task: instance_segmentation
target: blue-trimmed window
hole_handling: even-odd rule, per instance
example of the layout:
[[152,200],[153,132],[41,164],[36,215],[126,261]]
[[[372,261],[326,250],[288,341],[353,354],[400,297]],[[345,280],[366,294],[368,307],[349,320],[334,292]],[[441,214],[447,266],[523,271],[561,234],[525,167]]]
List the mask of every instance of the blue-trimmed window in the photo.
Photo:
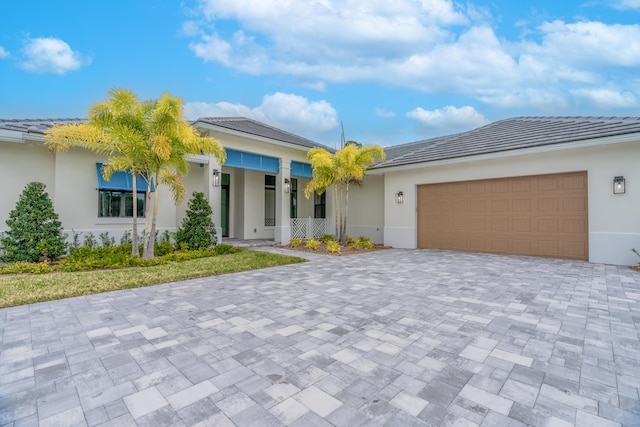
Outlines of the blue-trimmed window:
[[306,163],[296,162],[298,161],[291,161],[291,176],[294,176],[308,178],[313,178],[313,174],[311,165]]
[[[102,163],[96,163],[98,186],[98,217],[133,217],[133,178],[131,174],[126,172],[114,172],[109,181],[104,180],[101,169]],[[147,183],[142,176],[137,176],[136,185],[137,213],[137,217],[144,217],[145,208],[145,194],[147,187]],[[156,190],[152,185],[152,191]]]
[[278,174],[280,173],[280,162],[278,158],[246,152],[230,149],[225,149],[227,157],[224,166],[241,168],[260,171],[269,173]]

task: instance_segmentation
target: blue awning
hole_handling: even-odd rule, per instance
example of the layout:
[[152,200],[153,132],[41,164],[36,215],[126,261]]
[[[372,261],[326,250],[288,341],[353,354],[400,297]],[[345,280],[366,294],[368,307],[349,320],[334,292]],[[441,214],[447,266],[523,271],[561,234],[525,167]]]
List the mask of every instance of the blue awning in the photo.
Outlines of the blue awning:
[[261,155],[230,149],[225,149],[227,156],[224,166],[235,167],[278,174],[280,170],[280,163],[278,158]]
[[291,163],[291,176],[303,177],[308,178],[313,178],[313,174],[312,169],[310,164],[293,161]]
[[[103,176],[101,171],[102,163],[96,163],[97,176],[98,182],[98,189],[103,190],[128,191],[133,191],[133,182],[132,175],[128,172],[113,172],[109,181],[106,181]],[[138,175],[136,177],[136,192],[145,192],[147,188],[147,183],[142,176]],[[152,183],[151,191],[155,191],[155,185]]]

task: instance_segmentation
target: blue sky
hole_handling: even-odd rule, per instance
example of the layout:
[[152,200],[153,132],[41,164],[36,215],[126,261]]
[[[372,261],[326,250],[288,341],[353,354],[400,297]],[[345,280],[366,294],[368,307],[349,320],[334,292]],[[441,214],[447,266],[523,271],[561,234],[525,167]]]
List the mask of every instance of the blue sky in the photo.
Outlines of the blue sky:
[[166,91],[185,100],[185,116],[247,116],[333,147],[340,142],[340,122],[344,123],[346,139],[384,146],[468,130],[503,118],[526,115],[640,115],[640,0],[558,1],[517,2],[509,0],[455,2],[442,0],[191,0],[27,1],[5,3],[0,23],[0,118],[46,118],[85,117],[89,105],[104,99],[111,87],[126,87],[144,99],[158,97]]

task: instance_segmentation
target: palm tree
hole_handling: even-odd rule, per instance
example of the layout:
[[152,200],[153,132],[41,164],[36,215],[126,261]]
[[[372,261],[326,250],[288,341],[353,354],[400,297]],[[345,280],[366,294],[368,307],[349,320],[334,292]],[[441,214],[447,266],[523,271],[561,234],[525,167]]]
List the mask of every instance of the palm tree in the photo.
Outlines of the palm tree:
[[[74,144],[108,157],[102,169],[103,178],[108,181],[114,172],[123,171],[131,173],[133,177],[133,223],[132,254],[138,255],[136,177],[141,175],[147,183],[145,199],[145,233],[143,257],[151,259],[154,255],[155,229],[158,203],[158,187],[162,184],[168,185],[174,196],[174,201],[179,204],[184,196],[184,185],[181,177],[189,170],[185,154],[212,154],[222,163],[225,158],[224,149],[217,140],[199,135],[182,116],[182,100],[165,93],[160,99],[141,102],[133,92],[118,87],[109,91],[109,98],[90,107],[88,120],[84,123],[53,126],[47,133],[46,145],[54,152],[67,150]],[[149,206],[154,183],[156,187],[153,217],[149,223]]]
[[148,109],[148,104],[139,102],[137,96],[130,91],[120,88],[114,88],[109,91],[109,98],[90,107],[86,122],[78,124],[55,125],[46,132],[47,139],[45,143],[53,152],[67,151],[71,146],[76,145],[89,149],[100,155],[108,156],[101,172],[105,180],[109,181],[113,173],[119,171],[132,173],[133,207],[132,240],[132,255],[138,256],[137,203],[137,177],[139,173],[137,166],[139,155],[145,151],[145,141],[143,135],[145,116]]
[[[198,132],[184,119],[182,112],[182,100],[165,92],[160,99],[154,101],[154,105],[149,115],[149,128],[150,132],[148,138],[149,149],[143,162],[145,174],[153,179],[156,185],[151,225],[144,244],[143,258],[152,258],[154,254],[154,247],[158,207],[158,188],[163,184],[168,186],[172,193],[174,201],[177,205],[183,201],[185,193],[184,183],[182,178],[188,171],[187,154],[213,154],[222,165],[226,157],[224,149],[218,141],[212,138],[200,136]],[[147,196],[149,202],[151,193],[149,180]],[[144,207],[148,209],[148,202]]]
[[350,185],[361,185],[368,167],[374,165],[377,158],[384,162],[385,156],[384,150],[380,146],[370,145],[360,147],[353,143],[349,143],[333,155],[326,150],[318,147],[311,149],[308,153],[307,157],[311,164],[314,176],[305,188],[305,197],[309,198],[314,191],[321,194],[328,188],[333,186],[336,209],[336,237],[342,244],[346,244],[346,236],[348,209],[348,194]]

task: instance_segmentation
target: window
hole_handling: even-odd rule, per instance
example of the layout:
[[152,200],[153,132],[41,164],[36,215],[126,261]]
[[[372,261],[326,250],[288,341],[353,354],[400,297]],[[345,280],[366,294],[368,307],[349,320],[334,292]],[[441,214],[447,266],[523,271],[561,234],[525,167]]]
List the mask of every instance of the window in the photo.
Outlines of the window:
[[314,218],[326,218],[326,191],[320,195],[318,193],[314,193]]
[[[109,181],[104,180],[102,173],[102,163],[96,163],[96,167],[98,187],[98,217],[133,217],[133,177],[131,173],[118,171],[112,174]],[[136,174],[137,206],[137,217],[144,217],[144,213],[145,193],[148,185],[144,177]],[[152,181],[151,188],[151,192],[155,191],[155,187]]]
[[265,175],[265,226],[276,226],[276,193],[275,189],[276,177],[272,175]]
[[[129,191],[103,190],[99,190],[99,217],[133,217],[133,192]],[[137,192],[137,217],[144,217],[144,212],[145,192]]]
[[291,184],[290,193],[290,218],[297,218],[297,179],[292,177],[291,181],[290,186]]

